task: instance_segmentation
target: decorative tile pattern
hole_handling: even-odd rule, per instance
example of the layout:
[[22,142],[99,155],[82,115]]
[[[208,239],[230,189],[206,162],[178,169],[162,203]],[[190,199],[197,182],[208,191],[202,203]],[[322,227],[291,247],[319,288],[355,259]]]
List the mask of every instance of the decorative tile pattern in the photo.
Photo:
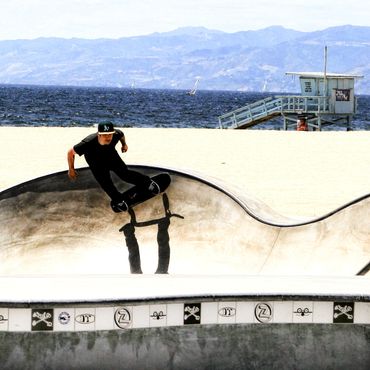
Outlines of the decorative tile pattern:
[[336,323],[353,323],[354,319],[354,303],[352,302],[334,302],[333,305],[334,312],[333,313],[333,322]]
[[73,308],[55,308],[54,311],[54,331],[74,331],[74,321],[75,309]]
[[217,323],[222,324],[234,324],[236,320],[236,315],[237,309],[236,307],[237,303],[235,302],[218,302],[217,312],[217,316],[218,318]]
[[116,328],[123,329],[128,329],[132,327],[133,321],[133,311],[132,307],[126,306],[122,306],[120,307],[116,307],[114,311],[114,320],[116,327]]
[[54,310],[52,309],[32,309],[31,312],[32,317],[31,328],[32,331],[53,331],[54,317],[53,319],[54,314]]
[[150,305],[150,309],[149,316],[150,316],[149,321],[149,326],[152,327],[158,327],[167,326],[167,306],[164,304],[160,305]]
[[9,309],[5,308],[0,308],[0,331],[8,331],[9,313]]
[[136,305],[125,305],[112,307],[100,306],[93,307],[19,308],[0,308],[0,331],[24,332],[35,331],[53,332],[66,331],[119,330],[189,325],[240,324],[257,324],[261,325],[290,323],[299,324],[321,323],[326,324],[365,324],[370,325],[370,302],[290,301],[227,301],[223,300],[207,302],[189,300],[182,303],[143,303]]
[[76,308],[75,311],[74,320],[75,330],[78,331],[91,331],[95,330],[96,317],[95,308]]
[[255,304],[254,311],[255,322],[258,323],[273,323],[274,321],[274,316],[273,303],[271,302],[259,302]]
[[293,323],[312,323],[313,321],[313,302],[294,302],[293,305]]
[[183,323],[184,325],[199,324],[201,323],[201,303],[184,303],[184,318]]

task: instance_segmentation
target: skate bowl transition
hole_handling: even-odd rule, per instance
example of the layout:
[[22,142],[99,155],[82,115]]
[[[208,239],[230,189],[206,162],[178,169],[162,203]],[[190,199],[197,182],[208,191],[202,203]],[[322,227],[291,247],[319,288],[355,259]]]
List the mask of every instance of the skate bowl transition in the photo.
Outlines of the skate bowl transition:
[[[357,199],[322,217],[306,221],[294,220],[277,214],[266,205],[220,181],[197,174],[173,169],[144,166],[129,166],[150,176],[167,171],[173,180],[166,192],[124,213],[112,213],[108,199],[87,168],[80,169],[77,181],[71,182],[65,172],[56,173],[21,184],[0,193],[0,340],[2,344],[0,359],[3,368],[100,369],[123,368],[185,368],[237,369],[242,368],[370,368],[370,195]],[[114,177],[121,192],[129,188]]]

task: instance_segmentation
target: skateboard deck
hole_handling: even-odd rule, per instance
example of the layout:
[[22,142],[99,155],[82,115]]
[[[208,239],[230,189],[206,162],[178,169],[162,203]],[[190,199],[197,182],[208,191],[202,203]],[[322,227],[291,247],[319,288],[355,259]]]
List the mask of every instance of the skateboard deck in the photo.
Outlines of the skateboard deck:
[[[126,191],[122,193],[122,198],[126,203],[129,209],[152,198],[162,193],[167,189],[171,182],[171,176],[167,173],[161,173],[150,178],[157,183],[161,191],[157,194],[153,194],[149,189],[144,189],[146,190],[141,189],[136,185],[132,187]],[[115,213],[124,212],[118,207],[111,203],[111,207]]]

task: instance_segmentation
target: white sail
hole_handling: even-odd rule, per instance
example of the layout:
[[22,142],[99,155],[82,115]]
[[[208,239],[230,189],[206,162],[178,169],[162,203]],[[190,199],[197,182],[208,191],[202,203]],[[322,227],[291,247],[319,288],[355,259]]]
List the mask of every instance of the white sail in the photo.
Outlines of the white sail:
[[197,87],[199,82],[199,78],[197,78],[195,82],[194,86],[189,92],[188,90],[188,95],[195,95],[196,91],[197,91]]

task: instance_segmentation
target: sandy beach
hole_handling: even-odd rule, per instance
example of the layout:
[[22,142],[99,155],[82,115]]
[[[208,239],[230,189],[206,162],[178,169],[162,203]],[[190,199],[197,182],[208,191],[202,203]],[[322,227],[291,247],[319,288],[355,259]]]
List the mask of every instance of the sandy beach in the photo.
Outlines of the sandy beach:
[[[160,166],[193,171],[222,180],[241,189],[247,194],[260,200],[282,215],[305,217],[320,216],[354,199],[370,192],[370,132],[365,131],[339,132],[310,132],[241,130],[179,129],[140,129],[130,128],[124,130],[129,148],[128,152],[122,155],[127,164],[140,164]],[[94,128],[32,128],[0,127],[1,144],[0,167],[0,191],[25,181],[41,176],[67,169],[66,153],[68,149],[95,130]],[[83,157],[76,157],[76,168],[87,166]]]

